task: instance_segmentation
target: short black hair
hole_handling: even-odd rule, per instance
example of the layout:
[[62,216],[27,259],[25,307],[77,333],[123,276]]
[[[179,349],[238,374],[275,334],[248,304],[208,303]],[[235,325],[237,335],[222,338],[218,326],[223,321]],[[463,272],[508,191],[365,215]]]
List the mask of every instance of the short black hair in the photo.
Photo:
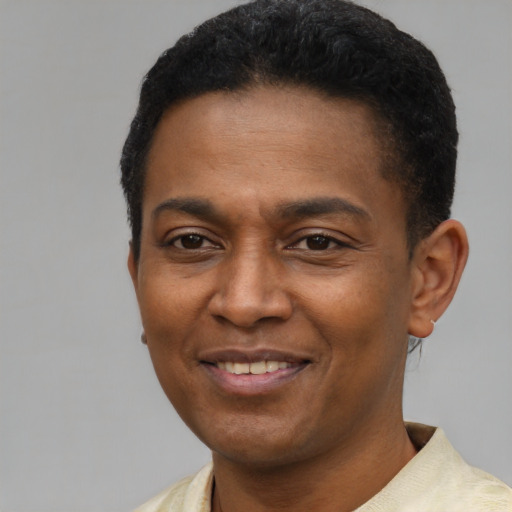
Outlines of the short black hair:
[[143,80],[138,108],[122,151],[121,164],[121,181],[127,202],[135,260],[139,257],[142,220],[142,206],[146,160],[155,130],[164,112],[179,101],[216,91],[237,91],[256,85],[298,85],[331,97],[350,98],[367,103],[374,111],[382,141],[391,147],[393,156],[382,171],[384,176],[399,183],[407,206],[407,238],[410,250],[449,216],[454,191],[458,136],[454,103],[444,75],[431,51],[411,36],[397,29],[394,24],[368,9],[345,0],[256,0],[236,7],[203,23],[162,54]]

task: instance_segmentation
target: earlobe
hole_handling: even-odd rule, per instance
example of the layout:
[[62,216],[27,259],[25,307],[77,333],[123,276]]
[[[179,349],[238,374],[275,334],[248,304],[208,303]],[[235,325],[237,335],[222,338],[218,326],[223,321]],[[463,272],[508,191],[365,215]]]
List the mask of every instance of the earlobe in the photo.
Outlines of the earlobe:
[[425,338],[432,333],[435,323],[444,312],[452,300],[457,288],[467,260],[469,250],[467,236],[464,228],[460,222],[450,219],[440,224],[431,235],[422,241],[415,252],[413,259],[414,280],[412,294],[411,312],[409,322],[409,334],[419,338]]

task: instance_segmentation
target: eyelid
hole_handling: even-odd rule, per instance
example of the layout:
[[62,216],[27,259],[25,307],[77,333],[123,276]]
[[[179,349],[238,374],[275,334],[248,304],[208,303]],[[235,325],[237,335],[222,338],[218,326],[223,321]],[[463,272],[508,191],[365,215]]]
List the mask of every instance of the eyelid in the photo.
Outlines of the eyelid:
[[199,228],[195,227],[186,227],[182,228],[176,228],[167,233],[162,242],[161,245],[165,247],[174,247],[180,249],[182,249],[175,246],[174,243],[181,238],[188,236],[197,236],[210,243],[212,247],[222,247],[221,243],[213,239],[217,237],[215,237],[210,234],[205,234],[203,230]]
[[[324,231],[320,230],[321,231],[312,231],[296,238],[294,242],[290,244],[288,244],[286,248],[294,249],[302,242],[303,242],[310,238],[319,237],[325,238],[332,242],[340,248],[349,248],[353,247],[350,243],[338,237]],[[305,250],[311,250],[310,248]],[[322,252],[320,251],[314,251],[317,252]]]
[[[202,250],[213,247],[218,247],[218,245],[214,243],[206,237],[192,233],[188,233],[190,234],[185,234],[174,237],[170,241],[166,243],[167,246],[171,246],[178,249],[190,251],[195,250]],[[197,236],[202,239],[201,242],[202,242],[201,246],[196,248],[177,247],[175,243],[184,238],[188,236]]]

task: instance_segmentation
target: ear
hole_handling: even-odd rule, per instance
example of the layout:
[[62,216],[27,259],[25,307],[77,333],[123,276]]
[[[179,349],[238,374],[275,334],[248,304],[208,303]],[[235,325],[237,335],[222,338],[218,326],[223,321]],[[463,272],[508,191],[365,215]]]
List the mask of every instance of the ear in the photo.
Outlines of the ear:
[[408,329],[409,334],[418,338],[425,338],[433,332],[434,324],[444,312],[450,303],[456,291],[467,260],[469,249],[466,231],[460,222],[450,219],[440,224],[431,235],[419,243],[413,256],[413,289],[412,304]]
[[135,292],[138,297],[138,263],[135,259],[133,247],[133,243],[134,242],[130,241],[129,246],[129,251],[127,263],[128,270],[130,274],[135,291]]

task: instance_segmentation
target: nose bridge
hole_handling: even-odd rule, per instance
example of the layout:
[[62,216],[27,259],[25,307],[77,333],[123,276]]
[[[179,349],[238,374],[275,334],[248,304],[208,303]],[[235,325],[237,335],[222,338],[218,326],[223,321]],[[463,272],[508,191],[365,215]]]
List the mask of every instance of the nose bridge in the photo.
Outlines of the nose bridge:
[[269,248],[253,245],[248,245],[233,252],[225,261],[220,270],[218,287],[210,308],[212,314],[222,317],[239,326],[250,327],[264,318],[273,318],[286,319],[291,313],[291,303],[284,287],[283,270],[273,251]]

